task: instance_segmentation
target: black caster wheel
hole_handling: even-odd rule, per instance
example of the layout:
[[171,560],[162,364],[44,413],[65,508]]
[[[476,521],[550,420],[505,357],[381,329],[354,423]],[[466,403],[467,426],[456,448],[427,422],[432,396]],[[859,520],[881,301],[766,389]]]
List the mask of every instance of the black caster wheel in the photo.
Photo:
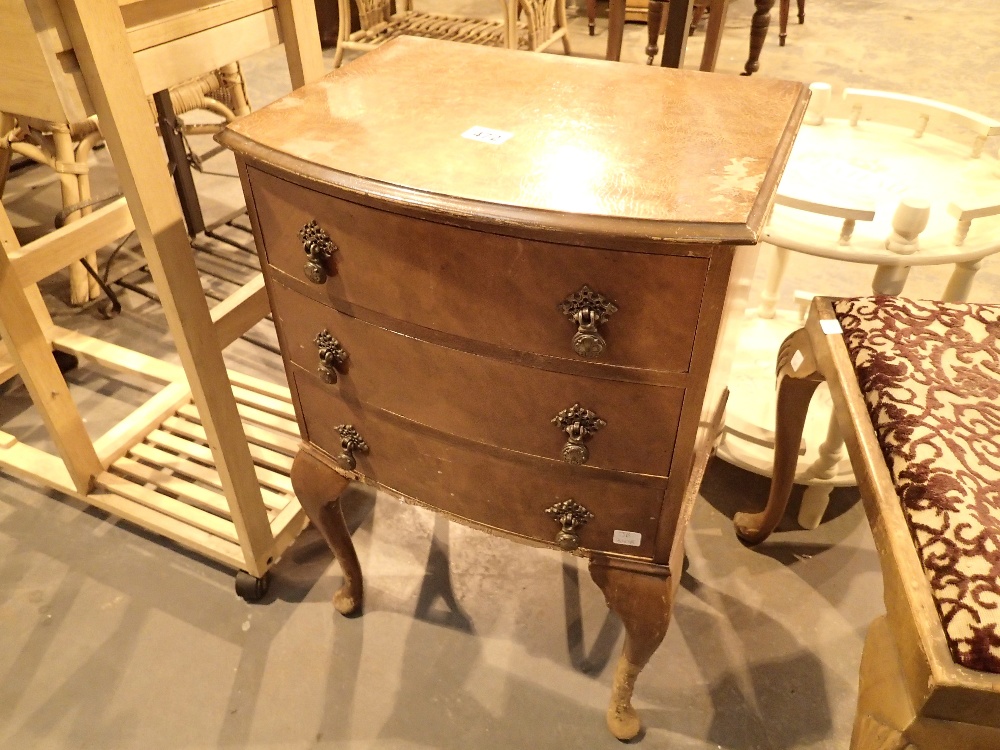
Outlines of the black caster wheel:
[[61,373],[65,374],[75,369],[79,366],[79,360],[76,355],[58,350],[53,350],[53,356]]
[[269,574],[265,573],[262,577],[258,578],[244,571],[237,571],[235,578],[235,585],[236,593],[244,600],[251,603],[259,601],[266,594],[269,587]]

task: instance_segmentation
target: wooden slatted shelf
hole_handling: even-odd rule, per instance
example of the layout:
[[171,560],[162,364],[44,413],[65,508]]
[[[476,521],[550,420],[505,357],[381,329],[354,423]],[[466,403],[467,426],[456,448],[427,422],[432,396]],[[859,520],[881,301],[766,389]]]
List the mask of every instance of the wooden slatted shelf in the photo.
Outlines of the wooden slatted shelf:
[[[63,473],[52,476],[50,486],[164,535],[219,562],[241,568],[245,563],[238,534],[200,415],[185,382],[169,383],[124,421],[117,424],[94,445],[115,445],[105,470],[97,475],[91,493],[76,492]],[[290,469],[300,441],[288,389],[233,372],[230,379],[243,385],[236,388],[238,408],[250,446],[270,529],[275,541],[275,559],[307,522],[291,488]],[[15,471],[28,457],[32,466],[43,467],[59,460],[3,431],[0,435],[0,468]],[[119,350],[75,333],[64,332],[56,342],[59,347],[80,356],[90,356],[103,361]],[[136,370],[155,377],[180,376],[180,371],[157,361],[163,367],[151,368],[143,355],[130,352],[127,358]],[[128,371],[119,358],[117,369]],[[0,371],[5,371],[1,357]]]
[[[14,127],[14,118],[35,118],[61,126],[97,116],[125,198],[22,248],[4,209],[0,208],[0,335],[7,354],[0,353],[0,382],[19,374],[55,448],[51,454],[0,431],[0,471],[75,497],[236,568],[237,591],[250,600],[263,596],[268,569],[301,529],[305,518],[293,496],[288,472],[297,431],[287,390],[228,370],[220,350],[268,313],[261,279],[248,279],[234,296],[210,312],[185,224],[150,113],[147,96],[283,42],[293,88],[322,77],[324,68],[312,0],[214,0],[207,9],[154,0],[16,0],[0,4],[0,25],[6,37],[0,56],[6,74],[0,82],[0,139]],[[175,365],[55,326],[35,283],[69,261],[103,247],[134,228],[182,366]],[[94,442],[51,354],[54,349],[161,384],[162,390]]]

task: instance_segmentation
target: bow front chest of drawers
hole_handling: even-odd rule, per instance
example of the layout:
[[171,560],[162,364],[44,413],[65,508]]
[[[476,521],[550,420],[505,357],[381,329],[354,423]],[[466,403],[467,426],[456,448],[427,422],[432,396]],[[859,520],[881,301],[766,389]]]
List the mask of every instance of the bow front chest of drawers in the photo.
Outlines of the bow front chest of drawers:
[[607,722],[617,737],[633,737],[641,727],[629,700],[636,677],[664,636],[679,576],[685,527],[724,407],[727,362],[753,270],[756,242],[806,103],[801,85],[520,53],[404,37],[232,125],[219,139],[236,153],[304,443],[292,470],[295,493],[341,563],[346,581],[333,602],[342,613],[354,612],[362,602],[362,577],[337,499],[348,480],[360,480],[515,540],[557,547],[588,557],[592,576],[626,626]]

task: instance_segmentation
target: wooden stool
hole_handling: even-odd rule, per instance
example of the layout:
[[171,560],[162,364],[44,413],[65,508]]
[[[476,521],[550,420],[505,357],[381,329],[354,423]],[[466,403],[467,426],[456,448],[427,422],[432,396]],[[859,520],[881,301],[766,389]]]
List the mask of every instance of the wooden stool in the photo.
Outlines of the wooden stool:
[[894,296],[852,299],[816,298],[804,327],[785,340],[778,357],[778,409],[774,473],[767,507],[759,514],[736,514],[738,536],[753,545],[767,538],[784,513],[792,483],[798,445],[810,396],[822,380],[827,382],[859,485],[883,571],[886,614],[873,623],[866,638],[860,676],[859,699],[851,746],[854,750],[913,749],[985,750],[1000,747],[1000,561],[1000,465],[997,448],[1000,423],[1000,305],[908,301]]

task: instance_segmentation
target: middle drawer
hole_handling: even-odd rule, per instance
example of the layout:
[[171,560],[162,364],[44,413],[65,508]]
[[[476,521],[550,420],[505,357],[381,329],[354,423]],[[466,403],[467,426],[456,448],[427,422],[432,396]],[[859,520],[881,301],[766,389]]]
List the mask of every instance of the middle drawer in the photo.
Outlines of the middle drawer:
[[682,388],[624,382],[541,370],[444,347],[380,328],[343,314],[276,283],[270,285],[272,309],[286,359],[321,378],[318,335],[326,331],[349,356],[337,369],[336,382],[324,385],[344,397],[364,402],[449,434],[525,454],[581,462],[586,466],[663,477],[668,475],[684,393]]

